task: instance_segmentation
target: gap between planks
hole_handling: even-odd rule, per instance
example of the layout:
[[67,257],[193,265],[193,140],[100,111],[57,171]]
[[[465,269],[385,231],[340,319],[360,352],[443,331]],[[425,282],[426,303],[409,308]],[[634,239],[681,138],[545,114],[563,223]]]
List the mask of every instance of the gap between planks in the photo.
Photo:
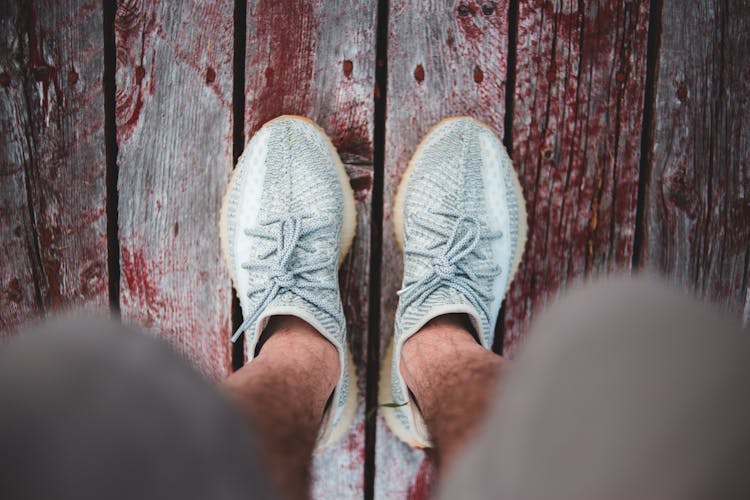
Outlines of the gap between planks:
[[377,431],[378,389],[380,366],[380,296],[382,260],[383,206],[385,162],[388,73],[388,50],[389,0],[379,0],[377,9],[376,32],[376,50],[374,110],[373,155],[373,180],[371,214],[371,258],[370,263],[369,318],[367,334],[367,361],[365,440],[364,495],[366,500],[373,500],[375,491],[375,462]]
[[[232,97],[233,121],[233,169],[236,168],[237,162],[244,149],[245,141],[244,129],[245,125],[245,75],[247,0],[235,0],[233,16],[234,30],[233,57],[233,93]],[[243,334],[237,341],[232,344],[231,360],[232,364],[232,371],[238,371],[244,364],[245,338]],[[239,299],[233,286],[230,286],[232,299],[231,304],[231,315],[232,333],[242,324],[242,314]]]
[[114,26],[117,6],[116,0],[103,0],[103,35],[104,57],[104,75],[103,80],[105,127],[105,156],[106,170],[105,174],[106,198],[108,269],[108,283],[109,305],[110,309],[117,318],[120,314],[120,244],[118,235],[119,227],[119,214],[118,210],[119,194],[117,187],[119,174],[117,159],[118,151],[116,117],[116,42]]

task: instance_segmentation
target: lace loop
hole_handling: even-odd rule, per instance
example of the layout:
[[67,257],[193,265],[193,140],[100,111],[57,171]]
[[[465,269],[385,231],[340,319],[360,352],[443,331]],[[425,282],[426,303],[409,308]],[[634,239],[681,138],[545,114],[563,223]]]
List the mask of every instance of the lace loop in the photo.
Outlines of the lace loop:
[[[430,264],[430,270],[419,278],[406,285],[397,292],[405,308],[415,303],[420,305],[438,288],[446,286],[453,288],[463,294],[474,307],[489,317],[488,304],[492,302],[493,297],[478,281],[484,279],[494,279],[501,271],[498,265],[485,272],[474,272],[468,265],[466,257],[477,252],[479,243],[483,240],[492,240],[502,237],[502,232],[483,232],[481,224],[477,218],[450,211],[437,211],[432,213],[430,218],[415,216],[412,221],[416,227],[441,237],[437,243],[426,250],[405,248],[405,253],[426,258]],[[449,231],[436,225],[433,216],[439,216],[449,219],[452,223],[452,229]]]
[[[259,272],[268,276],[268,282],[261,285],[253,285],[252,281],[247,293],[249,299],[259,297],[252,310],[230,339],[234,342],[255,323],[262,313],[278,295],[284,292],[290,292],[310,303],[315,307],[338,319],[337,313],[313,292],[334,290],[335,286],[323,283],[312,274],[335,264],[337,255],[327,259],[320,253],[316,253],[313,247],[309,245],[310,241],[303,242],[303,237],[314,240],[314,236],[328,225],[324,222],[312,222],[315,218],[311,215],[295,215],[291,216],[268,218],[261,221],[258,226],[244,231],[245,235],[259,238],[274,243],[269,250],[257,255],[257,261],[247,261],[240,266],[249,272],[251,277]],[[296,250],[307,252],[304,265],[295,265],[293,257]],[[264,261],[272,258],[272,262],[267,265]]]
[[458,270],[455,265],[450,262],[443,254],[433,261],[433,269],[435,273],[443,279],[449,279],[453,277]]

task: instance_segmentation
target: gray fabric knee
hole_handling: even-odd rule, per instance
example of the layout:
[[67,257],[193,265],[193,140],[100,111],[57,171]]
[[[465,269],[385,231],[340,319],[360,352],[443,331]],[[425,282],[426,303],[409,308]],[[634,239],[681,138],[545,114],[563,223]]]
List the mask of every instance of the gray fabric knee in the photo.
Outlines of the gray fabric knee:
[[243,420],[220,394],[159,341],[113,322],[101,320],[65,320],[55,320],[18,336],[0,349],[0,497],[11,498],[131,499],[158,498],[202,499],[273,498],[263,468],[255,450],[255,439]]
[[479,436],[441,486],[441,498],[454,499],[496,498],[517,500],[538,499],[659,499],[750,498],[750,350],[750,336],[733,320],[727,319],[709,307],[656,282],[643,279],[610,279],[574,292],[553,306],[537,323],[511,371]]

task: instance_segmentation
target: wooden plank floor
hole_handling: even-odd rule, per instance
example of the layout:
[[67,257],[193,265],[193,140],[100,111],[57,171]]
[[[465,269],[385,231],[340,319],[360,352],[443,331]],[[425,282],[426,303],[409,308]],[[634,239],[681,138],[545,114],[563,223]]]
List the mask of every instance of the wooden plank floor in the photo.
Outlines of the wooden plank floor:
[[232,168],[233,4],[230,0],[171,2],[166,1],[120,2],[114,21],[117,53],[116,66],[116,102],[120,276],[120,308],[123,319],[164,337],[211,379],[219,380],[231,373],[231,349],[226,341],[231,329],[231,287],[217,244],[219,233],[214,214],[218,213],[224,190]]
[[529,232],[526,254],[510,292],[505,317],[504,352],[512,356],[535,311],[554,298],[556,292],[583,276],[629,269],[632,261],[637,201],[641,132],[646,78],[649,7],[647,3],[604,0],[585,2],[583,11],[573,2],[554,3],[539,0],[520,3],[518,26],[515,93],[512,134],[513,155],[528,204]]
[[468,114],[488,123],[505,142],[519,172],[529,210],[529,239],[519,273],[501,313],[495,350],[513,358],[537,311],[573,282],[589,276],[642,269],[659,272],[719,303],[748,322],[750,315],[750,136],[745,123],[750,113],[750,6],[746,0],[379,0],[218,0],[177,2],[132,0],[0,0],[0,339],[8,338],[28,320],[73,306],[120,311],[123,318],[161,336],[211,380],[220,380],[245,361],[242,351],[229,345],[229,334],[240,319],[218,248],[218,210],[224,188],[242,146],[264,122],[281,114],[304,114],[327,130],[345,162],[357,200],[358,228],[355,243],[339,277],[359,381],[359,408],[354,425],[340,443],[314,457],[315,498],[428,498],[436,478],[428,453],[406,447],[392,435],[376,411],[378,360],[391,335],[402,264],[391,226],[392,199],[403,169],[423,134],[441,118]]
[[6,332],[12,331],[27,319],[48,310],[62,307],[71,302],[94,309],[108,307],[108,272],[105,161],[105,114],[102,82],[104,62],[101,5],[95,2],[49,0],[37,2],[3,2],[0,17],[0,93],[0,178],[2,258],[0,327]]
[[750,113],[750,56],[746,48],[750,45],[750,2],[739,0],[701,2],[703,1],[667,2],[662,20],[660,57],[653,105],[653,136],[647,144],[646,171],[643,181],[644,193],[643,253],[640,257],[642,265],[667,274],[684,287],[693,289],[712,300],[722,303],[730,310],[742,314],[746,323],[750,320],[750,179],[750,130],[746,121]]

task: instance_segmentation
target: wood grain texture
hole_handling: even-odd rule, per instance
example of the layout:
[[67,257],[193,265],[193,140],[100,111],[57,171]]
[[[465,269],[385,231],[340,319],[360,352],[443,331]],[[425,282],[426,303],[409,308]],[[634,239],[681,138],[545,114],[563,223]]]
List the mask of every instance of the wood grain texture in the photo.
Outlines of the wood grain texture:
[[587,2],[533,0],[520,3],[513,124],[513,158],[523,187],[528,209],[529,234],[525,255],[506,302],[504,353],[512,357],[536,310],[555,298],[556,292],[585,276],[630,269],[634,241],[646,70],[649,9],[648,1],[603,0]]
[[331,138],[347,168],[357,201],[358,225],[353,247],[341,270],[340,281],[350,343],[357,369],[359,394],[359,408],[352,428],[342,440],[314,457],[313,494],[314,498],[362,498],[364,493],[364,402],[366,375],[368,312],[374,112],[376,3],[366,1],[278,0],[250,0],[247,6],[247,29],[245,87],[245,135],[247,140],[267,121],[283,114],[305,115],[322,126]]
[[90,309],[106,309],[108,301],[104,124],[102,22],[101,3],[81,0],[23,2],[4,0],[0,3],[0,134],[0,175],[2,182],[0,189],[0,231],[2,266],[0,273],[0,331],[9,332],[34,315],[75,305]]
[[748,286],[750,251],[750,133],[747,124],[750,110],[750,2],[737,0],[689,1],[664,0],[662,16],[661,49],[659,55],[654,118],[654,136],[648,164],[649,172],[646,193],[644,264],[650,269],[667,274],[681,285],[723,305],[736,314],[743,314],[746,322],[750,316],[750,290]]
[[220,255],[218,225],[220,205],[232,165],[233,0],[169,2],[163,1],[124,0],[118,3],[115,21],[117,56],[116,79],[116,111],[119,177],[119,212],[121,312],[124,320],[135,323],[166,339],[209,378],[221,379],[231,371],[231,285]]
[[32,146],[28,137],[29,129],[29,112],[25,95],[25,69],[22,64],[23,58],[17,25],[20,25],[18,3],[3,1],[0,17],[0,91],[0,173],[0,236],[2,243],[0,250],[0,294],[0,336],[9,335],[26,319],[40,311],[42,306],[38,292],[36,275],[41,271],[41,264],[38,258],[36,236],[31,220],[33,213],[30,209],[27,193],[27,170],[30,166],[30,153]]
[[[491,3],[478,1],[455,2],[443,1],[391,0],[389,9],[387,109],[384,190],[380,346],[385,349],[392,335],[397,298],[396,292],[400,287],[402,275],[402,258],[396,242],[391,218],[394,196],[402,174],[418,143],[431,126],[445,118],[457,115],[470,115],[485,122],[502,138],[504,130],[508,18],[508,1]],[[379,415],[377,425],[375,487],[375,497],[380,499],[403,498],[428,498],[433,470],[423,451],[410,448],[393,435]]]

